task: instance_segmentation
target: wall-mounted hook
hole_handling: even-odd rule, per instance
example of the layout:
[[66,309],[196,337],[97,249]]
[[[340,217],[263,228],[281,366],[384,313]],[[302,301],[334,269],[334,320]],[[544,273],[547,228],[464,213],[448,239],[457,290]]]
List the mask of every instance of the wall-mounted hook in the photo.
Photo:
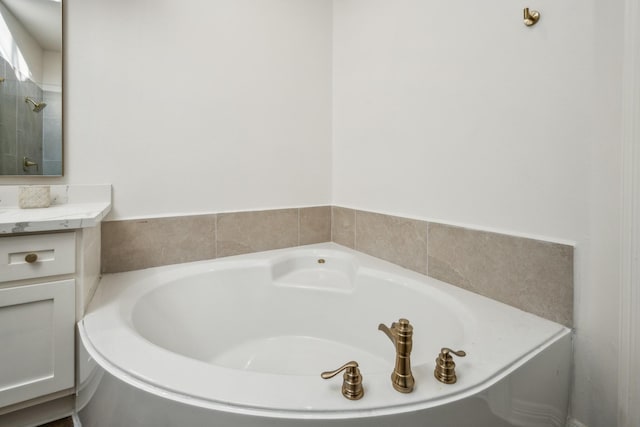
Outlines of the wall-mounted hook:
[[539,12],[534,10],[529,11],[531,10],[529,8],[525,8],[524,11],[524,24],[527,26],[532,26],[536,24],[539,20],[540,18],[540,14]]

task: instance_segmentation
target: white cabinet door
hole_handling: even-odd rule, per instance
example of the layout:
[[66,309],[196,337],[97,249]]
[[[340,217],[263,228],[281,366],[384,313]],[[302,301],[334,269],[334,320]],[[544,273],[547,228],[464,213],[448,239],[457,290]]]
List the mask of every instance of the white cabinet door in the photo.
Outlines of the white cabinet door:
[[0,289],[0,407],[6,406],[73,387],[74,383],[74,336],[75,290],[74,279],[6,288]]

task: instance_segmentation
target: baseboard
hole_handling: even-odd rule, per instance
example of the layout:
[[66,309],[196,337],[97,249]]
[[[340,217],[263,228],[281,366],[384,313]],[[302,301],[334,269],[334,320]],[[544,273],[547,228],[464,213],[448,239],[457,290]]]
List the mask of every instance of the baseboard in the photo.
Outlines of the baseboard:
[[15,411],[0,415],[0,426],[5,427],[33,427],[70,416],[74,412],[75,395],[69,395],[60,398],[20,409]]
[[584,424],[577,420],[576,419],[570,418],[567,422],[566,427],[589,427],[585,424]]

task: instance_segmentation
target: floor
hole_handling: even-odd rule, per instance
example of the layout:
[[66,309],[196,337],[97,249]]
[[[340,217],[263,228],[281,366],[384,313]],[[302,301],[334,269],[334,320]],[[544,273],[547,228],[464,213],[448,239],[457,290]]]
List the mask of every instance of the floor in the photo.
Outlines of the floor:
[[50,422],[42,425],[39,427],[72,427],[74,426],[73,421],[71,417],[66,417],[66,418],[55,421]]

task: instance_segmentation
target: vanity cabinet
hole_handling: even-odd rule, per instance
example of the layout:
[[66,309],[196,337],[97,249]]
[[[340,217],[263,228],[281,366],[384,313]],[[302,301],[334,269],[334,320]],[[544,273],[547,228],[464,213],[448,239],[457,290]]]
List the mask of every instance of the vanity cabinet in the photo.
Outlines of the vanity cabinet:
[[0,185],[0,427],[36,426],[71,415],[75,406],[75,338],[76,322],[80,320],[100,280],[101,223],[111,208],[111,185],[50,185],[50,206],[46,208],[21,209],[18,205],[21,186]]
[[14,405],[47,397],[73,393],[74,381],[74,329],[76,314],[76,232],[70,232],[0,237],[0,414]]
[[111,208],[111,185],[50,185],[50,206],[46,208],[21,209],[18,205],[21,186],[0,185],[0,427],[36,426],[71,415],[75,406],[75,338],[76,322],[80,320],[100,280],[101,223]]

